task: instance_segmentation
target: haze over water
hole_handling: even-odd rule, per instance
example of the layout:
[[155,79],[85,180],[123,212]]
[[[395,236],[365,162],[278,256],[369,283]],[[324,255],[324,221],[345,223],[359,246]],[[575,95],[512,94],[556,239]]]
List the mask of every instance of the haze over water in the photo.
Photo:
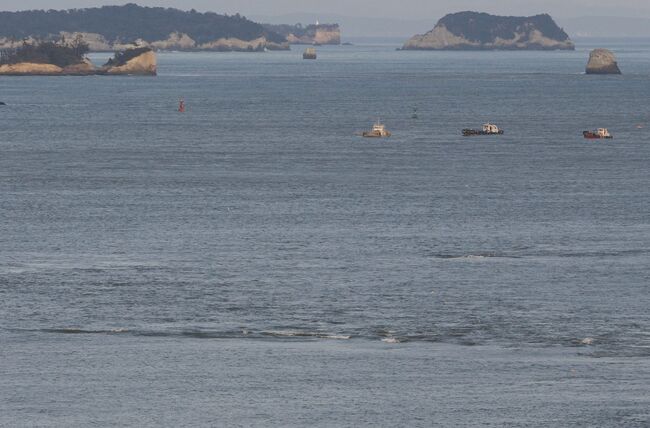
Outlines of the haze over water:
[[[647,426],[650,422],[650,325],[648,284],[650,277],[650,112],[650,41],[626,40],[613,44],[578,41],[576,52],[397,52],[393,43],[320,48],[318,61],[302,61],[299,46],[291,52],[247,53],[160,53],[158,78],[88,77],[3,77],[0,84],[0,164],[0,426],[178,425],[197,426],[464,426]],[[623,76],[584,76],[590,48],[613,48]],[[461,138],[460,129],[492,121],[506,131],[502,137]],[[370,141],[354,135],[370,127],[379,116],[394,136]],[[609,141],[584,141],[581,131],[605,126],[615,137]],[[185,97],[187,113],[176,112],[179,97]]]

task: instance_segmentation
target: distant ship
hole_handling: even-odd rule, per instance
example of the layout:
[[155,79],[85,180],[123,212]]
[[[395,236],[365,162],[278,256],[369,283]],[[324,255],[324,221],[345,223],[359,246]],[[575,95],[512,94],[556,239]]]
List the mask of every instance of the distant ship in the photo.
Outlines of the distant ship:
[[597,130],[593,131],[584,131],[583,134],[584,138],[589,139],[610,139],[614,138],[610,134],[606,128],[598,128]]
[[482,126],[482,129],[462,129],[462,136],[488,135],[500,135],[504,134],[504,131],[499,129],[496,125],[487,123]]
[[303,54],[303,59],[315,60],[317,57],[316,49],[312,47],[310,47],[305,50]]
[[373,126],[371,131],[362,132],[362,136],[368,138],[374,138],[389,137],[393,134],[386,130],[385,125],[378,120]]

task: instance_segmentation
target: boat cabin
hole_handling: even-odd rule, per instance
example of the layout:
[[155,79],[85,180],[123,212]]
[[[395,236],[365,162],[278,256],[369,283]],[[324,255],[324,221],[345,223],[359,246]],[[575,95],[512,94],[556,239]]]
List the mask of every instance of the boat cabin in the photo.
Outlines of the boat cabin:
[[362,136],[367,137],[390,137],[391,133],[387,130],[386,129],[384,124],[383,124],[379,121],[377,121],[373,126],[372,130],[371,131],[363,132]]
[[377,134],[385,135],[386,131],[385,129],[385,125],[378,122],[379,123],[374,124],[373,127],[372,132],[379,133]]
[[487,123],[483,125],[483,131],[488,134],[498,134],[499,132],[499,128],[495,125],[488,123]]

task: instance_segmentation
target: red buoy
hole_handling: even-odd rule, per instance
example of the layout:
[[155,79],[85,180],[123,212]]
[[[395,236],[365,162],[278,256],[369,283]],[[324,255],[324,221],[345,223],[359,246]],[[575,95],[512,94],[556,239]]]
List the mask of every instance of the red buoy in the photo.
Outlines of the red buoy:
[[182,113],[185,112],[185,104],[183,99],[181,99],[179,103],[179,106],[178,111]]

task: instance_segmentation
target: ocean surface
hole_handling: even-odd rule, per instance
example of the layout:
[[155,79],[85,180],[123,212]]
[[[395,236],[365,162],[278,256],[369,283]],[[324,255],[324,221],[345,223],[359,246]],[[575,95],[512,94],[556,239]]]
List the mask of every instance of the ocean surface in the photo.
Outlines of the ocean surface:
[[[650,427],[650,40],[579,41],[576,52],[401,52],[395,42],[318,48],[318,61],[302,61],[300,46],[289,52],[246,53],[160,53],[158,77],[0,77],[0,156],[0,426],[284,426],[527,426]],[[590,48],[609,47],[615,51],[623,76],[588,76],[583,73]],[[479,126],[490,120],[506,131],[504,136],[463,138],[460,129]],[[356,136],[380,118],[394,135],[388,139],[364,139]],[[614,140],[584,141],[581,131],[608,127]],[[187,112],[176,112],[180,96],[186,100]],[[92,55],[99,64],[107,55]]]

